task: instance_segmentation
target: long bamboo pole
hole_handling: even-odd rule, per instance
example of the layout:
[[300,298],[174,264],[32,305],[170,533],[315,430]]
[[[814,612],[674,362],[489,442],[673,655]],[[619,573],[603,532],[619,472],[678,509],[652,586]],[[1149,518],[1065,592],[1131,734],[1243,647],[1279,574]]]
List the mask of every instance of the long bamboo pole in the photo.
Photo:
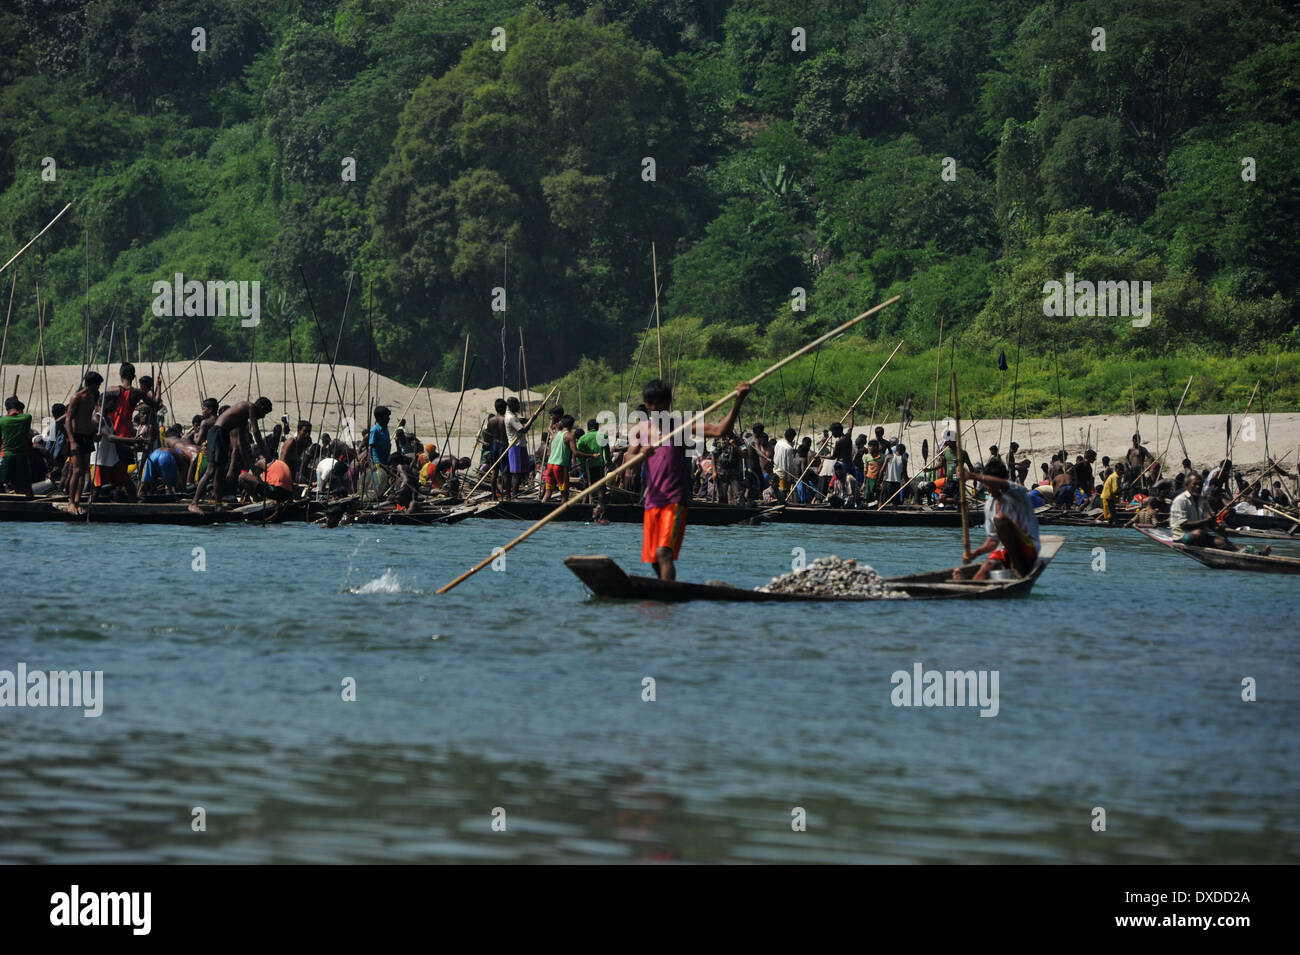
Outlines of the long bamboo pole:
[[[426,370],[415,390],[412,394],[411,398],[402,414],[398,420],[404,420],[416,398],[420,389],[423,385],[429,372]],[[367,425],[370,423],[367,420]]]
[[950,370],[951,391],[953,406],[956,441],[959,501],[963,538],[963,561],[965,562],[971,550],[970,544],[969,517],[967,510],[966,491],[964,475],[964,461],[961,438],[962,434],[959,404],[959,395],[955,368]]
[[1135,433],[1140,434],[1140,420],[1136,412],[1135,389],[1131,365],[1128,369],[1128,374],[1130,378],[1131,404],[1133,414],[1135,422],[1134,429]]
[[657,273],[657,260],[655,244],[652,240],[652,261],[654,284],[655,315],[657,342],[659,379],[663,380],[663,363],[660,312],[660,290]]
[[3,334],[3,338],[0,338],[0,374],[2,374],[4,363],[4,358],[7,347],[7,337],[11,319],[16,288],[17,271],[16,269],[11,282],[11,292]]
[[943,347],[943,329],[944,317],[941,316],[940,321],[938,345],[936,356],[936,367],[934,389],[934,400],[932,408],[932,439],[936,447],[938,446],[937,435],[937,419],[941,358]]
[[[637,466],[662,445],[693,426],[705,416],[736,397],[738,392],[734,389],[701,411],[693,414],[679,426],[658,438],[652,445],[629,457],[619,466],[610,470],[602,480],[594,482],[534,524],[503,547],[496,550],[481,562],[440,588],[437,593],[444,594],[490,563],[499,555],[511,549],[576,504],[632,467]],[[899,300],[900,296],[895,296],[839,326],[761,372],[749,381],[751,387],[796,359],[838,336],[864,319]]]
[[36,307],[38,322],[38,350],[36,356],[38,365],[34,369],[27,405],[30,409],[36,384],[43,366],[43,317],[39,287],[39,283],[36,283]]
[[[1173,416],[1175,428],[1180,440],[1185,458],[1188,457],[1186,446],[1182,434],[1180,425],[1178,422],[1178,417],[1191,386],[1194,376],[1189,376],[1188,382],[1174,412]],[[1163,458],[1168,453],[1169,445],[1172,441],[1174,431],[1172,428],[1161,457]]]
[[22,255],[47,231],[55,224],[74,203],[69,202],[40,232],[16,253],[2,266],[0,266],[0,274],[6,269]]
[[[329,361],[330,377],[330,384],[332,384],[339,403],[340,420],[346,416],[344,401],[335,376],[335,369],[337,354],[337,348],[334,355],[330,355],[319,318],[314,307],[314,300],[303,269],[300,265],[299,270],[307,296],[310,310],[317,330],[322,352]],[[326,388],[325,404],[328,408],[329,384]],[[346,317],[346,305],[340,324],[340,336],[343,322]],[[324,427],[324,412],[322,422],[322,431]],[[348,294],[350,299],[351,280]]]
[[[466,377],[463,371],[462,380],[462,387],[458,403],[455,409],[450,423],[447,428],[447,437],[450,438],[453,433],[462,407],[465,394],[465,385]],[[475,355],[469,365],[469,371],[472,371],[476,364],[477,360],[477,355]],[[457,450],[459,450],[459,444],[457,444]]]
[[[841,424],[849,418],[853,411],[871,387],[875,383],[896,354],[901,348],[905,340],[901,340],[855,400],[844,413],[840,420]],[[792,485],[791,491],[796,490],[812,467],[812,458],[821,452],[826,443],[825,438],[818,446],[817,451],[810,455],[808,464]]]
[[[898,489],[888,498],[877,504],[875,509],[879,510],[886,506],[897,497],[901,495],[911,482],[910,477],[909,480],[902,483]],[[919,475],[931,469],[943,457],[942,448],[931,457],[929,461],[923,464],[920,470],[915,473],[914,477]],[[966,431],[973,431],[978,419],[974,419]]]
[[[1061,445],[1060,449],[1063,454],[1066,449],[1066,444],[1063,417],[1063,403],[1060,376],[1059,355],[1059,351],[1054,348],[1054,354],[1056,369],[1056,376],[1058,396],[1058,418],[1060,425]],[[1062,466],[1064,467],[1066,461],[1062,460]],[[1158,430],[1157,432],[1157,447],[1158,445]]]
[[1225,458],[1230,459],[1232,451],[1239,436],[1246,417],[1249,416],[1255,398],[1262,380],[1257,381],[1247,405],[1241,421],[1239,421],[1238,426],[1229,444],[1228,450]]

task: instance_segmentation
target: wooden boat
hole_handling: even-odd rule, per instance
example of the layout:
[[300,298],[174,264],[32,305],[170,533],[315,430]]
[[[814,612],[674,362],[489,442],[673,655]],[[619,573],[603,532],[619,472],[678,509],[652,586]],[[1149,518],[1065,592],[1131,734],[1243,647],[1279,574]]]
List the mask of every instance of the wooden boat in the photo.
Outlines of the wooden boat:
[[1186,545],[1174,539],[1168,530],[1138,527],[1137,530],[1145,536],[1214,569],[1222,569],[1274,573],[1300,574],[1300,558],[1275,555],[1262,555]]
[[1254,539],[1275,540],[1300,540],[1300,526],[1292,526],[1292,533],[1276,529],[1261,529],[1249,527],[1219,526],[1219,532],[1229,537],[1242,537]]
[[74,515],[68,511],[66,501],[50,499],[28,501],[0,501],[0,521],[86,523],[142,524],[164,524],[192,526],[239,522],[246,518],[232,509],[194,514],[182,503],[167,504],[95,503],[84,505],[89,511],[88,515]]
[[[663,581],[653,577],[626,574],[614,560],[604,555],[576,555],[565,558],[565,564],[596,597],[679,602],[697,600],[756,602],[832,601],[859,602],[882,598],[855,596],[821,596],[809,594],[770,593],[740,588],[719,582],[697,583],[678,581]],[[982,598],[1010,597],[1026,595],[1062,546],[1064,538],[1058,535],[1041,535],[1042,552],[1033,569],[1024,578],[1016,579],[975,581],[970,579],[979,567],[977,563],[963,565],[960,570],[964,579],[954,580],[952,576],[954,568],[900,577],[886,578],[885,583],[889,589],[915,599]]]

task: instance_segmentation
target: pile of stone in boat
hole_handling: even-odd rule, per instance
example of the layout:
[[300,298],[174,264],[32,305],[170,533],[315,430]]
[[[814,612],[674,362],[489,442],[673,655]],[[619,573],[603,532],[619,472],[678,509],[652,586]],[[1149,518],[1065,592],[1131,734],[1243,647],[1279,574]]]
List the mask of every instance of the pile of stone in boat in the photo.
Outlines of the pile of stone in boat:
[[817,558],[804,568],[774,578],[767,584],[755,589],[761,592],[837,597],[862,597],[878,599],[905,598],[907,593],[893,590],[885,586],[883,578],[868,565],[859,566],[854,559],[841,559],[836,556]]

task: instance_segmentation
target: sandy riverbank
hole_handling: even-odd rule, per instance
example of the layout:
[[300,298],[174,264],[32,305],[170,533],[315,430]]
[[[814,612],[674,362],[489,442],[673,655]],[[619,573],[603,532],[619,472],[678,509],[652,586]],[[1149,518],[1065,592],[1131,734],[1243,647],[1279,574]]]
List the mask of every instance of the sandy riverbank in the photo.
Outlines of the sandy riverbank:
[[[201,395],[226,396],[223,403],[261,394],[274,402],[273,419],[308,417],[331,434],[339,431],[339,401],[327,369],[311,364],[258,363],[254,368],[250,393],[249,363],[204,361],[186,370],[186,363],[169,363],[163,372],[178,419],[186,420],[197,411]],[[1172,416],[1145,414],[1139,419],[1143,442],[1151,451],[1164,454],[1167,467],[1177,468],[1183,457],[1182,442],[1196,467],[1211,467],[1224,454],[1226,415],[1181,415],[1178,420],[1181,432],[1171,434]],[[422,440],[438,439],[439,446],[460,398],[459,393],[430,388],[414,389],[384,376],[370,375],[371,401],[392,407],[394,424],[409,406],[406,418]],[[963,425],[971,458],[981,460],[994,443],[1004,452],[1013,438],[1036,465],[1061,447],[1061,426],[1056,418],[979,421]],[[15,375],[20,376],[19,393],[39,422],[54,401],[66,401],[82,370],[76,365],[49,366],[35,378],[33,366],[6,365],[0,387],[11,394]],[[1113,458],[1123,455],[1134,431],[1134,419],[1127,415],[1099,415],[1065,418],[1065,447],[1073,456],[1087,446]],[[451,438],[456,455],[471,455],[478,428],[499,390],[469,389]],[[1235,463],[1249,471],[1265,463],[1265,416],[1253,413],[1251,423],[1241,415],[1233,415],[1233,432],[1242,427],[1232,454]],[[1268,422],[1268,450],[1275,459],[1290,453],[1282,465],[1293,473],[1300,445],[1300,413],[1278,413]],[[366,368],[340,364],[334,374],[348,416],[366,419]],[[917,418],[903,435],[914,456],[920,453],[922,439],[934,444],[929,421]],[[816,431],[806,422],[806,430],[816,438],[828,422],[816,422]],[[897,421],[882,423],[890,437],[898,433]],[[595,416],[597,409],[583,408],[585,416]],[[531,399],[540,400],[544,394],[534,391]],[[47,378],[50,398],[44,397]],[[147,375],[148,367],[136,369]]]

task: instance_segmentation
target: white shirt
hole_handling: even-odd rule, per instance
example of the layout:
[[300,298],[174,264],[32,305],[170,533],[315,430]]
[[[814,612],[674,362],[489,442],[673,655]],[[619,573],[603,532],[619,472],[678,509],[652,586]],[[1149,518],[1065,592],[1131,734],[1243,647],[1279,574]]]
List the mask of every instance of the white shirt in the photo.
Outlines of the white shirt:
[[112,467],[118,464],[120,460],[116,442],[109,437],[114,433],[106,421],[101,421],[100,440],[91,454],[90,463],[97,466]]
[[900,483],[903,481],[907,458],[895,453],[888,457],[886,462],[884,480],[891,483]]
[[1189,521],[1197,521],[1209,517],[1212,513],[1208,498],[1204,491],[1197,498],[1193,498],[1189,492],[1184,490],[1172,502],[1170,512],[1170,532],[1175,539],[1180,538],[1186,531],[1183,525]]
[[794,479],[799,476],[795,473],[795,446],[782,437],[777,440],[773,455],[773,466],[779,477]]
[[337,459],[329,457],[320,460],[316,466],[317,482],[317,491],[323,490],[325,484],[330,478],[334,468],[337,463]]
[[507,410],[504,417],[505,429],[508,442],[513,440],[517,434],[524,430],[524,423],[522,419],[511,410]]

